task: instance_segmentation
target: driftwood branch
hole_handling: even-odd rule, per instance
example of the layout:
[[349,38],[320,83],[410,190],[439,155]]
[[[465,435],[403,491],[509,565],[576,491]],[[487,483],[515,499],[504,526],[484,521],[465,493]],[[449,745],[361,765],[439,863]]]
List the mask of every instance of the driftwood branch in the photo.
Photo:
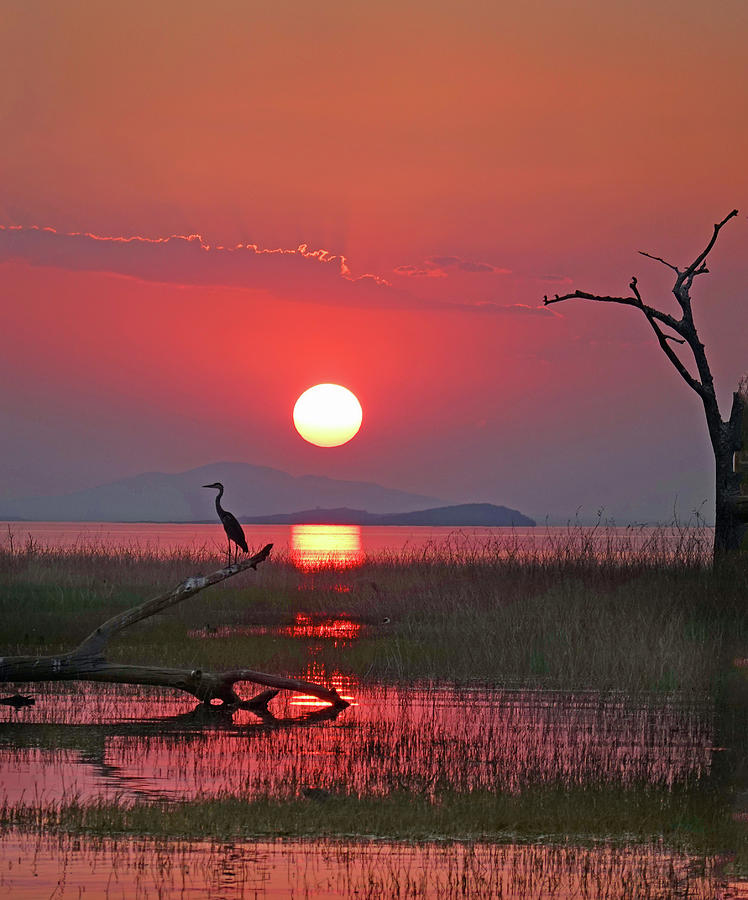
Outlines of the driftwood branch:
[[[206,704],[218,701],[234,708],[262,709],[280,689],[305,693],[342,708],[348,705],[334,689],[302,680],[260,672],[250,669],[238,669],[217,673],[194,669],[137,666],[109,663],[104,656],[104,651],[112,637],[132,625],[179,603],[202,590],[249,569],[254,569],[268,558],[273,544],[269,544],[250,558],[218,570],[206,576],[192,576],[173,590],[116,615],[101,625],[69,653],[43,657],[20,656],[0,658],[0,682],[35,682],[53,680],[78,680],[171,687],[191,694]],[[271,689],[248,701],[242,701],[233,688],[239,682],[251,682]]]

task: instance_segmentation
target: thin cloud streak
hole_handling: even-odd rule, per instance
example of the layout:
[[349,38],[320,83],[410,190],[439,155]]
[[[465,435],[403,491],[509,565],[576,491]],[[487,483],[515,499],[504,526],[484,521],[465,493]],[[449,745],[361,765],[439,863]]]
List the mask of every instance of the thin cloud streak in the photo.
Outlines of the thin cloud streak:
[[409,264],[399,266],[394,269],[395,273],[403,277],[430,278],[441,278],[448,277],[451,270],[472,274],[491,274],[500,275],[511,274],[511,269],[497,267],[489,263],[473,261],[459,256],[433,256],[428,258],[422,263],[417,265]]
[[434,308],[451,309],[459,309],[466,312],[497,315],[526,316],[526,315],[558,318],[563,318],[563,315],[542,305],[534,306],[522,303],[502,304],[491,301],[476,301],[472,302],[454,303],[445,302]]
[[[51,227],[38,226],[0,225],[0,262],[22,261],[34,266],[53,267],[71,271],[102,272],[152,283],[240,288],[298,301],[335,305],[382,308],[418,308],[439,311],[461,311],[506,314],[554,315],[542,307],[483,301],[425,300],[395,286],[377,274],[354,275],[345,256],[302,244],[292,248],[265,248],[253,243],[241,243],[230,247],[209,243],[200,234],[174,235],[164,237],[126,236],[106,236],[85,232],[63,232]],[[453,256],[430,257],[425,264],[434,277],[445,277],[444,266],[460,271],[505,274],[507,270]]]

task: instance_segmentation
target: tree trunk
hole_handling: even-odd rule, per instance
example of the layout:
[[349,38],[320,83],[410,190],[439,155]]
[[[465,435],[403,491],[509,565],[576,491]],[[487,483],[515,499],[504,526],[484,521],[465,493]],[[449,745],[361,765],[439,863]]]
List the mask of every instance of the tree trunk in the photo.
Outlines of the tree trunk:
[[716,468],[714,557],[715,565],[721,562],[729,555],[741,550],[748,551],[748,430],[747,397],[742,387],[734,393],[731,414],[728,422],[721,422],[717,441],[713,441]]
[[[70,652],[46,657],[0,657],[0,682],[22,683],[46,681],[79,680],[171,687],[191,694],[207,705],[215,701],[229,707],[255,709],[263,708],[279,689],[305,693],[341,708],[349,706],[334,689],[310,682],[260,672],[249,669],[239,669],[216,673],[196,669],[190,670],[108,663],[104,656],[106,645],[113,636],[131,625],[178,603],[204,589],[248,569],[254,569],[269,556],[273,544],[268,544],[254,556],[205,576],[191,576],[175,589],[114,616],[100,626]],[[251,682],[277,690],[265,691],[249,701],[242,701],[233,688],[237,682]]]

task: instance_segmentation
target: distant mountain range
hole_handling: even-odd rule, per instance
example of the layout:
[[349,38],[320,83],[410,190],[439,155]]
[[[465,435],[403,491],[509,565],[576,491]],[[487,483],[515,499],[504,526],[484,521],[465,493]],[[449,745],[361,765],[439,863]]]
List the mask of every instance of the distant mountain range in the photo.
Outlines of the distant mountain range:
[[417,525],[534,525],[533,521],[515,510],[489,504],[446,506],[436,498],[392,489],[373,483],[340,480],[319,476],[293,476],[280,470],[243,463],[219,462],[179,473],[147,473],[64,495],[0,501],[0,519],[22,521],[183,522],[215,521],[214,491],[205,489],[201,485],[219,481],[225,485],[224,506],[244,522],[262,524],[323,523]]
[[342,524],[367,525],[417,526],[485,527],[512,526],[532,527],[536,525],[535,521],[516,510],[487,503],[473,503],[440,507],[401,513],[373,514],[363,510],[345,508],[304,510],[294,513],[241,518],[245,524]]
[[318,476],[293,476],[281,470],[244,463],[219,462],[179,473],[148,473],[64,495],[0,500],[0,519],[51,521],[183,522],[215,519],[214,491],[203,489],[202,485],[218,481],[225,485],[224,506],[240,517],[264,516],[304,509],[353,507],[377,514],[396,513],[433,506],[443,502],[436,498],[387,488],[374,483],[347,481]]

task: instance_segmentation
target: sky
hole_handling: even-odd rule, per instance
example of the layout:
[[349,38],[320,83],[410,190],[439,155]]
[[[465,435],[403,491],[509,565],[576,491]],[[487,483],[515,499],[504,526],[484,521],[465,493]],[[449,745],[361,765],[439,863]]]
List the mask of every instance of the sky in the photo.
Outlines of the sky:
[[[741,0],[708,5],[692,0],[534,0],[514,5],[501,2],[256,3],[255,1],[0,3],[0,498],[63,493],[146,471],[179,471],[221,459],[269,465],[291,472],[371,481],[456,502],[494,501],[555,522],[603,513],[619,522],[661,521],[713,505],[713,468],[701,404],[660,352],[645,319],[634,310],[575,300],[543,308],[542,296],[580,289],[621,296],[635,273],[647,303],[674,313],[671,271],[637,254],[642,249],[686,266],[704,249],[715,223],[738,207],[692,291],[696,321],[712,365],[724,417],[739,377],[748,369],[748,118],[748,6]],[[359,436],[341,448],[319,448],[302,441],[291,425],[292,406],[302,391],[319,382],[342,383],[361,400],[364,418]]]

